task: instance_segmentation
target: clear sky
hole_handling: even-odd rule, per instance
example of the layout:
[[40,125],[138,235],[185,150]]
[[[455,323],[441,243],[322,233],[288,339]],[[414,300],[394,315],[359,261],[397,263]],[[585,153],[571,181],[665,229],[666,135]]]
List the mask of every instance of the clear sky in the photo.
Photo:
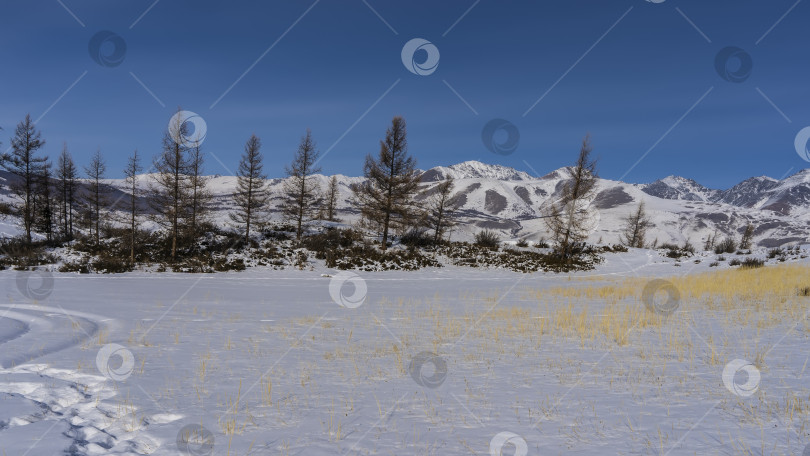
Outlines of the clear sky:
[[[120,177],[127,155],[135,149],[152,158],[159,150],[162,133],[178,107],[197,113],[208,127],[203,147],[209,154],[207,173],[231,174],[251,132],[263,138],[267,174],[280,177],[305,129],[310,127],[323,155],[323,173],[360,174],[364,155],[378,152],[378,143],[394,114],[407,118],[410,149],[421,169],[471,160],[503,164],[541,175],[573,161],[582,137],[590,132],[602,177],[645,183],[672,174],[693,178],[710,187],[725,188],[747,177],[763,174],[778,178],[809,166],[796,152],[793,139],[810,123],[810,3],[793,0],[744,1],[718,0],[568,0],[546,1],[447,0],[437,1],[337,0],[237,1],[163,0],[3,0],[0,16],[0,135],[5,150],[13,125],[30,112],[47,140],[46,152],[54,158],[65,140],[80,165],[99,147],[108,161],[109,177]],[[492,119],[505,119],[492,124],[496,154],[487,149],[481,133]],[[413,58],[402,56],[403,47],[415,37]],[[438,56],[438,66],[422,63]],[[517,131],[520,141],[508,144]]]

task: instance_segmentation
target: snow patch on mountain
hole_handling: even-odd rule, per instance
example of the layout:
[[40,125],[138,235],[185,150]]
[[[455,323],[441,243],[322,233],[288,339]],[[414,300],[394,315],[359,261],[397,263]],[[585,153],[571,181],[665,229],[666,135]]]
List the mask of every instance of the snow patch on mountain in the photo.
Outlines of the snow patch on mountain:
[[450,177],[457,179],[480,179],[504,181],[511,181],[532,180],[531,176],[525,172],[516,170],[512,168],[500,165],[487,164],[476,161],[467,161],[446,167],[439,166],[432,168],[424,173],[421,181],[426,182],[446,179]]

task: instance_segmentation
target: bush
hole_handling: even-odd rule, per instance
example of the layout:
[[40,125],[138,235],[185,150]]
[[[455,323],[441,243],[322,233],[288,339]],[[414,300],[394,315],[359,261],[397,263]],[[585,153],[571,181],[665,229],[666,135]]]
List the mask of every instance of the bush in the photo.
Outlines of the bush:
[[534,247],[539,248],[549,248],[550,246],[543,237],[541,239],[537,241],[534,245]]
[[778,247],[768,251],[768,257],[769,259],[773,259],[779,256],[782,256],[786,253],[779,247]]
[[20,238],[12,238],[0,240],[0,265],[5,267],[10,266],[14,266],[18,269],[23,270],[35,266],[58,263],[59,259],[45,250],[48,245],[46,241],[36,241],[29,244]]
[[665,256],[669,258],[678,259],[685,256],[691,256],[694,252],[694,248],[688,240],[687,240],[682,247],[669,243],[664,243],[660,247],[667,250]]
[[212,266],[214,270],[218,272],[237,271],[242,271],[246,269],[246,266],[242,258],[235,258],[227,261],[223,259],[217,260],[219,261],[214,261]]
[[797,290],[797,296],[801,296],[806,297],[810,296],[810,287],[803,287],[798,289]]
[[60,272],[77,272],[83,274],[87,274],[90,272],[89,265],[85,259],[84,261],[74,262],[66,262],[61,265],[58,270]]
[[737,266],[742,264],[742,263],[739,259],[735,258],[731,260],[730,260],[728,264],[731,266]]
[[628,252],[628,247],[625,246],[621,244],[613,244],[612,247],[612,251],[618,253],[624,253]]
[[423,228],[414,228],[405,233],[400,239],[400,242],[404,245],[411,247],[427,247],[433,245],[433,238],[429,234],[427,230]]
[[294,264],[298,269],[303,270],[307,264],[308,258],[307,253],[303,250],[297,250],[295,254],[295,260]]
[[493,249],[497,249],[500,244],[500,236],[496,232],[488,230],[484,230],[475,234],[475,245],[482,247]]
[[416,270],[426,267],[441,267],[442,264],[414,249],[412,250],[391,249],[384,251],[369,245],[356,245],[346,249],[339,249],[329,253],[327,260],[327,267],[332,267],[343,270],[352,269],[370,271],[393,270]]
[[520,239],[516,244],[517,247],[525,248],[529,246],[528,242],[524,239]]
[[709,267],[715,267],[719,266],[719,263],[716,261],[709,263]]
[[129,262],[129,258],[123,259],[116,257],[103,255],[91,263],[92,268],[95,272],[104,273],[116,273],[131,272],[133,269],[133,265]]
[[362,241],[362,235],[357,231],[350,229],[345,229],[328,228],[322,233],[307,236],[302,239],[301,244],[307,249],[316,253],[316,258],[324,259],[327,251],[339,248],[347,248],[352,246],[357,242]]
[[681,249],[683,252],[687,252],[690,254],[694,254],[695,250],[694,246],[691,243],[688,239],[684,242],[683,248],[682,246]]
[[749,257],[742,261],[740,268],[743,269],[748,269],[759,268],[764,266],[764,260],[756,258]]
[[0,203],[0,214],[5,215],[12,215],[14,216],[19,215],[19,211],[11,205],[7,203],[1,202]]
[[581,271],[593,269],[596,264],[601,263],[603,259],[595,247],[576,245],[577,254],[565,258],[554,252],[545,253],[529,250],[508,249],[504,251],[499,251],[473,244],[458,242],[454,242],[437,246],[435,253],[449,259],[452,264],[460,266],[491,268],[502,268],[525,273],[530,273],[538,271],[559,272]]
[[730,237],[726,237],[725,239],[715,246],[715,250],[714,250],[716,254],[727,253],[734,253],[737,248],[737,244],[735,240]]

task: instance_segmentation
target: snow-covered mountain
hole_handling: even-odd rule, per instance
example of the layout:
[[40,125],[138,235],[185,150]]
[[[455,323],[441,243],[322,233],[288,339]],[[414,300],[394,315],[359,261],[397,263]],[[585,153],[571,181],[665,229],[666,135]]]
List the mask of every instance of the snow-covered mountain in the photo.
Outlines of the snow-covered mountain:
[[[624,218],[643,200],[656,227],[650,230],[648,237],[663,242],[682,242],[687,239],[697,245],[716,231],[721,235],[731,234],[738,237],[748,222],[756,224],[755,240],[765,246],[810,241],[810,170],[806,170],[780,181],[766,177],[748,179],[727,190],[710,189],[688,178],[671,176],[649,184],[633,184],[599,178],[596,195],[588,208],[593,220],[590,241],[618,242]],[[487,164],[476,161],[469,161],[445,167],[441,166],[423,171],[421,177],[423,194],[419,198],[425,200],[437,184],[450,176],[455,179],[454,199],[461,222],[453,234],[454,239],[468,239],[476,232],[484,228],[498,230],[505,238],[537,240],[548,236],[542,215],[548,204],[558,198],[562,183],[569,176],[565,168],[554,170],[541,177],[534,177],[522,171],[500,165]],[[338,176],[341,192],[340,215],[349,222],[357,216],[350,202],[351,184],[363,181],[361,177]],[[216,179],[211,183],[221,191],[223,207],[228,207],[228,190],[232,191],[235,181],[233,177]],[[273,179],[270,185],[274,194],[280,194],[283,179]],[[328,176],[318,176],[323,188],[327,185]]]
[[[589,241],[618,242],[624,218],[643,200],[654,224],[648,235],[649,240],[657,239],[661,242],[682,242],[687,239],[696,245],[715,232],[738,236],[749,222],[756,226],[755,242],[766,247],[810,240],[810,168],[781,180],[764,177],[749,178],[726,190],[711,189],[687,178],[670,176],[648,184],[633,184],[599,178],[596,194],[587,209],[593,221]],[[468,239],[476,232],[484,228],[498,230],[507,239],[525,238],[532,240],[548,237],[543,217],[545,207],[559,197],[559,192],[568,174],[564,167],[537,178],[514,168],[468,161],[446,167],[440,166],[423,171],[421,177],[422,194],[418,198],[424,202],[438,183],[449,177],[455,178],[454,201],[461,222],[452,235],[454,239]],[[214,197],[214,221],[225,224],[231,209],[237,179],[232,176],[211,176],[209,185]],[[362,182],[363,178],[337,175],[339,186],[339,216],[349,224],[357,218],[357,211],[351,204],[351,184]],[[110,201],[127,202],[129,193],[123,180],[108,180]],[[268,180],[274,208],[278,205],[284,179],[277,178]],[[0,201],[10,201],[8,185],[11,176],[0,172]],[[317,175],[321,187],[325,189],[331,176]],[[140,178],[140,187],[145,188],[150,177],[145,175]]]
[[510,181],[521,180],[532,180],[531,176],[524,172],[500,165],[494,165],[486,164],[476,161],[468,161],[446,167],[438,166],[422,173],[422,182],[438,181],[447,179],[449,177],[456,179],[471,179],[506,180]]
[[664,199],[672,199],[692,201],[714,201],[721,192],[718,190],[713,190],[703,186],[693,180],[677,176],[669,176],[649,184],[644,184],[639,187],[646,193]]

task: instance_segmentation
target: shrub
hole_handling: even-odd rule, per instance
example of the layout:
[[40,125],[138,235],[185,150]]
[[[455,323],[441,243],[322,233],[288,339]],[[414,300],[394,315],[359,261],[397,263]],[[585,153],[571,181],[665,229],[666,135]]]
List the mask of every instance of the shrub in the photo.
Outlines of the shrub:
[[529,250],[508,249],[504,251],[499,251],[473,244],[458,242],[454,242],[437,246],[436,253],[449,259],[452,264],[460,266],[509,269],[518,272],[529,273],[538,271],[563,272],[586,270],[592,270],[596,264],[601,263],[603,259],[595,248],[588,246],[581,247],[577,244],[577,255],[564,258],[554,252],[545,253]]
[[90,272],[88,263],[85,258],[85,261],[73,262],[66,262],[61,265],[58,270],[60,272],[77,272],[83,274],[87,274]]
[[427,230],[423,228],[414,228],[405,233],[400,239],[400,242],[404,245],[411,247],[427,247],[433,245],[433,238],[429,234]]
[[246,266],[242,258],[235,258],[230,260],[221,259],[213,261],[212,266],[214,270],[218,272],[235,271],[242,271],[246,269]]
[[810,296],[810,287],[803,287],[798,289],[797,290],[797,296],[802,296],[806,297]]
[[729,261],[729,263],[730,266],[737,266],[743,263],[739,260],[740,259],[735,258]]
[[17,269],[23,270],[35,266],[55,263],[59,261],[55,256],[47,252],[46,249],[48,243],[43,241],[36,241],[29,244],[19,237],[0,240],[0,264],[4,266],[16,266]]
[[694,247],[688,239],[684,242],[683,248],[682,246],[681,249],[683,252],[687,252],[694,255],[695,249]]
[[308,258],[307,253],[303,250],[297,250],[295,254],[295,258],[294,263],[297,268],[303,270],[307,264]]
[[534,245],[534,247],[539,248],[549,248],[550,246],[543,237],[541,239],[537,241]]
[[484,230],[475,234],[475,244],[482,247],[493,249],[497,249],[500,244],[500,236],[496,232],[489,230]]
[[737,248],[737,244],[735,240],[730,237],[726,237],[725,239],[715,246],[715,250],[714,250],[716,254],[727,253],[734,253]]
[[333,250],[329,250],[325,252],[325,266],[328,268],[333,268],[337,267],[337,263],[335,253]]
[[742,261],[741,266],[740,264],[741,269],[748,269],[759,268],[764,266],[764,260],[762,259],[748,257]]
[[416,270],[426,267],[441,267],[442,264],[414,249],[412,250],[391,249],[384,251],[369,245],[356,245],[346,249],[338,249],[330,254],[328,261],[331,266],[341,270],[354,269],[369,271],[394,270]]
[[19,215],[19,211],[11,205],[7,203],[3,202],[0,202],[0,214],[5,215],[15,215],[13,216]]
[[528,242],[524,239],[520,239],[516,244],[517,247],[525,248],[529,246]]
[[709,267],[715,267],[719,266],[719,263],[716,261],[709,263]]
[[104,273],[116,273],[131,272],[133,269],[133,265],[129,262],[129,258],[123,259],[117,257],[102,255],[90,264],[92,268],[95,272]]
[[694,248],[688,240],[687,240],[682,247],[669,243],[665,243],[660,246],[667,250],[665,256],[669,258],[678,259],[685,256],[691,256],[694,252]]
[[625,246],[621,244],[613,244],[612,247],[612,251],[617,253],[621,252],[623,253],[628,252],[628,247]]
[[292,238],[289,233],[283,231],[271,230],[267,230],[262,232],[263,239],[285,240],[289,240]]
[[362,235],[357,231],[350,229],[342,229],[328,228],[322,233],[304,237],[301,242],[305,248],[316,253],[316,259],[319,253],[324,257],[328,250],[333,250],[337,248],[347,248],[362,240]]

